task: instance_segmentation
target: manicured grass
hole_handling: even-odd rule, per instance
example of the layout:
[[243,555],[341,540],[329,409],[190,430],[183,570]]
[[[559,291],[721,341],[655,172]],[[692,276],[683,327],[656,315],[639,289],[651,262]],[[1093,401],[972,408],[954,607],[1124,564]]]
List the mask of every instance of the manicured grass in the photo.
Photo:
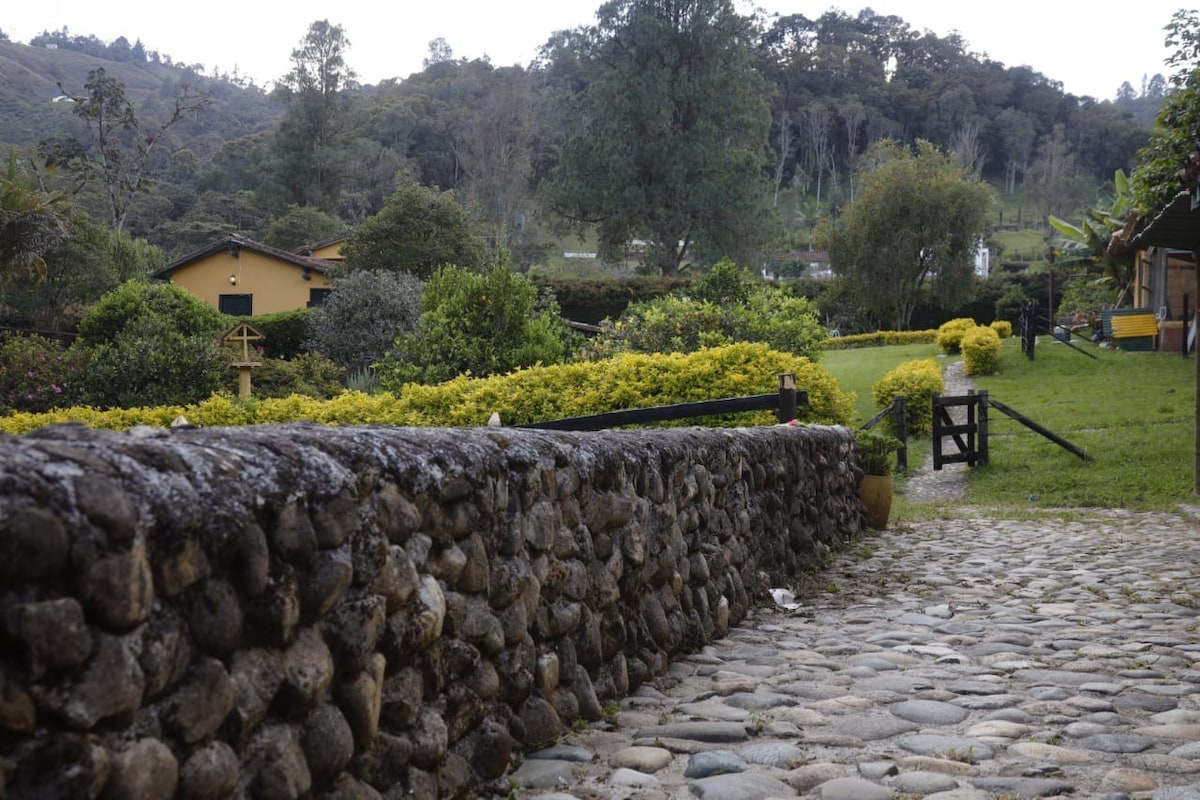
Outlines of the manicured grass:
[[970,471],[971,501],[988,505],[1059,507],[1119,507],[1143,510],[1172,508],[1180,502],[1194,502],[1192,467],[1194,447],[1195,360],[1168,353],[1130,353],[1078,345],[1099,358],[1095,361],[1042,336],[1032,362],[1022,356],[1016,339],[1006,342],[1001,373],[976,379],[976,387],[1085,450],[1092,459],[1086,462],[993,409],[988,418],[992,429],[989,465]]
[[[1084,461],[994,409],[990,411],[990,464],[969,469],[969,503],[1013,514],[1063,507],[1096,507],[1171,510],[1180,502],[1194,503],[1192,465],[1194,445],[1195,361],[1175,353],[1132,353],[1097,348],[1081,341],[1078,346],[1097,356],[1096,361],[1042,336],[1032,362],[1025,358],[1016,339],[1006,340],[999,374],[975,378],[977,388],[1088,452],[1092,460]],[[858,426],[874,414],[869,387],[899,362],[936,355],[932,344],[826,352],[821,362],[839,381],[842,388],[858,393]],[[909,465],[920,466],[931,447],[927,439],[910,443]],[[901,513],[907,519],[910,507],[902,502]],[[903,493],[903,480],[899,481],[897,491]],[[916,515],[925,513],[911,504]]]

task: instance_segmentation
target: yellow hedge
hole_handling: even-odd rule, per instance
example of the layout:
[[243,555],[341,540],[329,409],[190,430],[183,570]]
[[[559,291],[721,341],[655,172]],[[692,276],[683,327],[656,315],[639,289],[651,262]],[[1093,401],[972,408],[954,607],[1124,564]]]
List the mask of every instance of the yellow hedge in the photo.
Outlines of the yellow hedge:
[[989,327],[996,331],[1000,339],[1010,338],[1013,334],[1012,322],[1005,320],[996,320],[991,323]]
[[[495,411],[506,426],[623,409],[776,392],[779,373],[794,372],[798,388],[808,391],[809,405],[798,410],[800,421],[846,425],[853,417],[854,395],[840,390],[833,376],[806,358],[775,351],[762,344],[743,343],[686,354],[624,354],[602,361],[529,368],[505,375],[477,378],[463,376],[439,385],[406,384],[399,395],[346,392],[326,402],[295,395],[286,398],[241,400],[220,394],[193,406],[100,411],[89,408],[65,409],[44,414],[18,414],[0,418],[0,429],[16,434],[58,422],[79,421],[93,427],[124,429],[137,425],[167,425],[181,414],[192,424],[203,426],[235,426],[308,420],[329,425],[371,424],[456,427],[484,425]],[[721,416],[674,424],[739,425],[768,424],[774,421],[771,411]]]
[[880,331],[869,333],[827,338],[823,343],[823,348],[830,350],[851,349],[860,347],[935,343],[937,331],[930,329],[918,331]]

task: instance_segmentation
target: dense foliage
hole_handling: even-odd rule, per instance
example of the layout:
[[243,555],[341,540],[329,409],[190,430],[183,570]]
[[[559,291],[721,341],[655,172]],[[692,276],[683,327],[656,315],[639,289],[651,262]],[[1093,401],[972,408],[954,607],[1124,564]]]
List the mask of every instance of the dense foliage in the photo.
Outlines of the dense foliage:
[[0,415],[13,412],[42,412],[63,404],[64,397],[70,397],[70,388],[86,364],[86,355],[79,349],[67,348],[55,340],[39,336],[24,336],[13,333],[2,333],[0,337]]
[[427,277],[440,267],[451,265],[469,270],[480,270],[487,261],[488,256],[467,210],[455,201],[452,193],[439,191],[410,182],[397,189],[380,212],[366,221],[356,229],[341,250],[349,269],[404,271],[422,278]]
[[220,388],[229,369],[230,358],[219,348],[219,336],[232,327],[234,321],[180,288],[166,284],[148,285],[131,281],[104,295],[80,320],[77,347],[86,348],[88,363],[86,372],[72,387],[72,400],[101,408],[198,402]]
[[766,84],[752,67],[750,56],[753,33],[749,19],[736,14],[731,0],[692,0],[670,4],[640,0],[613,0],[598,9],[598,23],[580,38],[587,43],[578,54],[591,78],[578,94],[565,94],[567,128],[556,166],[542,190],[549,209],[573,223],[595,224],[603,253],[616,254],[632,239],[646,240],[646,260],[664,275],[674,275],[695,249],[710,255],[744,257],[761,250],[777,236],[764,170],[769,158],[767,143],[770,119]]

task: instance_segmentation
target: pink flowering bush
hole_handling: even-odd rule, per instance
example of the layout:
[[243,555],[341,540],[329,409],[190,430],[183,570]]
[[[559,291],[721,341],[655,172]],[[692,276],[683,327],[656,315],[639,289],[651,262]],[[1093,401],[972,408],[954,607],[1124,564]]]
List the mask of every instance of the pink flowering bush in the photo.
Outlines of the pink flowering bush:
[[0,415],[16,411],[39,412],[69,404],[70,389],[81,377],[86,364],[86,356],[79,349],[63,347],[58,341],[37,335],[25,336],[13,333],[0,334]]

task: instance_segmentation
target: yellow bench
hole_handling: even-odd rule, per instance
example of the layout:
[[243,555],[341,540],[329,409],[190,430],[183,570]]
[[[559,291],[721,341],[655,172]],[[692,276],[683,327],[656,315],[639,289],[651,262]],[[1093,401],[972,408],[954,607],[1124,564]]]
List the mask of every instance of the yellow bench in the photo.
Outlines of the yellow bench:
[[1112,331],[1112,337],[1116,339],[1140,337],[1153,337],[1158,335],[1158,325],[1154,314],[1130,314],[1128,315],[1115,315],[1111,317]]

